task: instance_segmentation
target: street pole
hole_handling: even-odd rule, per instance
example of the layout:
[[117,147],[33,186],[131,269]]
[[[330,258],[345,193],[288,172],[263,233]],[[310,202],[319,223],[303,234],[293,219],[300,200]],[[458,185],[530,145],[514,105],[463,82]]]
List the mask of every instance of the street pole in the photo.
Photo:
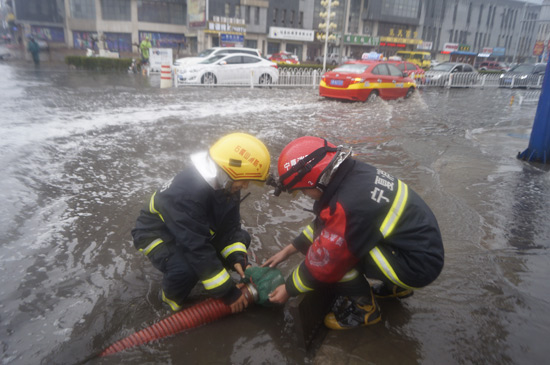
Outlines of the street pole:
[[340,40],[339,55],[338,64],[342,64],[342,59],[344,51],[344,44],[345,34],[347,30],[348,26],[349,14],[350,4],[350,0],[346,0],[345,6],[344,9],[344,17],[343,28],[341,34]]
[[328,39],[329,33],[330,17],[332,0],[328,0],[327,16],[326,21],[325,42],[324,48],[323,67],[323,74],[326,70],[326,63],[328,47]]

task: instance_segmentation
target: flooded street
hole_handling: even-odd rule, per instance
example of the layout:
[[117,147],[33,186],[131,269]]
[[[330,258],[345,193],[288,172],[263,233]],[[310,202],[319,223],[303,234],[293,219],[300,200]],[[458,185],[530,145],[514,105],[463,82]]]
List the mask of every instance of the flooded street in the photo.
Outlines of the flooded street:
[[[547,282],[550,264],[550,174],[516,159],[516,154],[527,148],[537,105],[510,105],[511,96],[524,91],[504,89],[425,89],[406,101],[357,103],[322,100],[317,89],[180,88],[160,89],[158,77],[147,78],[139,75],[85,73],[62,68],[37,70],[4,63],[0,65],[0,230],[0,344],[2,364],[199,364],[541,364],[547,362],[547,342],[550,335],[550,287]],[[287,308],[251,308],[245,312],[172,337],[100,359],[92,357],[112,343],[170,314],[158,299],[161,275],[132,244],[130,232],[140,210],[153,191],[186,166],[191,153],[203,150],[223,135],[237,130],[253,134],[265,142],[272,155],[272,169],[282,148],[293,139],[305,135],[323,136],[333,143],[352,146],[356,158],[377,166],[404,180],[427,201],[438,219],[444,240],[446,260],[443,272],[434,283],[402,301],[381,300],[382,322],[372,327],[342,332],[319,330],[317,344],[307,351],[296,345],[296,334]],[[289,196],[273,197],[272,188],[250,187],[251,195],[241,205],[243,224],[252,235],[251,258],[259,264],[284,246],[309,222],[312,202],[303,196],[294,202]],[[286,276],[303,257],[296,255],[279,267]]]

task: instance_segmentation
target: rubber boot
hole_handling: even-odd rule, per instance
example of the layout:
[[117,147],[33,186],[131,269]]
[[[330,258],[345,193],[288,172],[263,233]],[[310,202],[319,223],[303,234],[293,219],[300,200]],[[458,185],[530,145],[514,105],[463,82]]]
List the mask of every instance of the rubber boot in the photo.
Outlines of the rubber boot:
[[338,330],[350,329],[360,327],[371,325],[380,322],[381,318],[380,310],[374,297],[371,292],[371,296],[353,297],[339,297],[336,302],[332,312],[329,313],[325,316],[324,321],[325,326],[331,329]]
[[372,286],[372,288],[376,298],[384,299],[391,298],[396,298],[403,299],[411,296],[415,293],[412,289],[408,289],[397,286],[393,284],[390,286],[384,283],[380,283],[382,284]]

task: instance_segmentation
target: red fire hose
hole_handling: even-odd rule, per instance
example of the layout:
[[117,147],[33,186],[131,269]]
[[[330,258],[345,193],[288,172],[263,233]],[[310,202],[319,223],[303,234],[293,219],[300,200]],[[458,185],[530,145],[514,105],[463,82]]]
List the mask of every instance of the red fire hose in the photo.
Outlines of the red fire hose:
[[[150,326],[114,343],[101,352],[99,356],[101,357],[116,353],[121,351],[179,333],[185,330],[191,329],[217,320],[231,314],[231,308],[221,300],[211,298],[176,313]],[[253,303],[257,298],[257,294],[252,286],[247,285],[240,288],[248,301],[249,305]]]

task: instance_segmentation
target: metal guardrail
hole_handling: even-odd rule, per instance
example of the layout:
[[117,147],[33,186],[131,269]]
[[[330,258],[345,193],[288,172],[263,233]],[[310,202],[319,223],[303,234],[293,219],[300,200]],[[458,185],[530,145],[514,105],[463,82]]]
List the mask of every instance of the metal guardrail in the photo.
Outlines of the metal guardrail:
[[426,81],[417,83],[419,87],[428,87],[432,86],[445,87],[471,87],[488,88],[492,87],[511,88],[541,88],[543,77],[538,75],[523,77],[515,75],[497,74],[463,73],[457,73],[455,74],[447,74],[439,75],[435,79],[433,75],[426,75]]
[[[417,87],[421,88],[430,87],[465,88],[528,88],[540,89],[543,81],[543,76],[530,76],[526,77],[512,76],[508,76],[504,74],[459,73],[449,74],[438,75],[437,78],[428,74],[424,80],[416,78]],[[250,81],[242,81],[221,85],[217,84],[213,85],[189,84],[178,81],[177,74],[173,73],[174,84],[176,87],[183,86],[235,86],[250,87],[250,88],[267,86],[274,87],[307,87],[318,88],[323,73],[321,69],[313,68],[291,68],[279,67],[279,78],[277,83],[265,84],[260,85],[252,83],[252,76]]]

